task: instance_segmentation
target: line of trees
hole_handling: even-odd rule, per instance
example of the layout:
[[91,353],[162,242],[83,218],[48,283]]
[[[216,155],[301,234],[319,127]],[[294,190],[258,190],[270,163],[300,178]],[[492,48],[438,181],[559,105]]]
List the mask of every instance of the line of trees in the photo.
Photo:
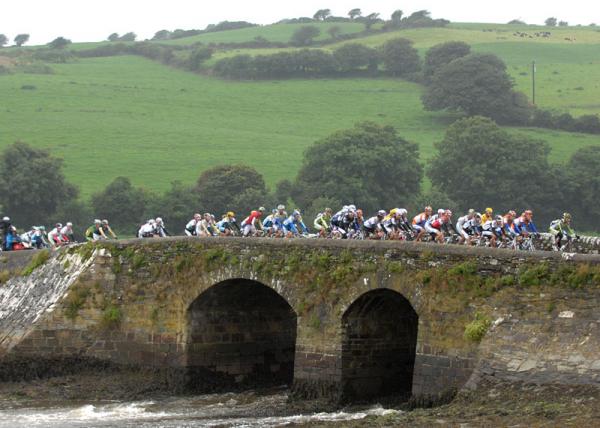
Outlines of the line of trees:
[[[378,72],[382,72],[396,76],[406,77],[421,70],[421,61],[417,51],[410,40],[402,38],[396,38],[388,41],[378,48],[371,48],[361,44],[353,43],[343,45],[332,51],[313,49],[304,49],[296,51],[281,52],[270,55],[239,55],[217,61],[211,70],[217,76],[226,78],[237,79],[292,78],[294,77],[347,75],[349,73],[365,72],[371,75]],[[380,64],[384,66],[380,71]]]
[[[19,47],[23,45],[29,41],[30,35],[25,33],[23,33],[15,36],[13,40],[15,46]],[[0,34],[0,48],[1,48],[5,46],[9,43],[10,39],[4,34]]]
[[[0,156],[0,178],[3,184],[2,212],[11,216],[22,227],[70,220],[82,229],[94,218],[108,218],[119,234],[133,234],[146,218],[162,216],[175,234],[179,233],[195,212],[210,212],[218,216],[232,209],[241,219],[258,206],[274,206],[281,203],[302,208],[308,222],[325,207],[335,208],[352,202],[368,213],[401,205],[414,213],[426,204],[451,209],[459,213],[491,206],[497,211],[533,209],[541,229],[564,211],[571,211],[580,230],[598,230],[597,219],[600,215],[600,201],[596,195],[600,184],[600,146],[579,148],[564,164],[551,164],[548,159],[550,149],[547,143],[504,130],[489,118],[477,116],[459,120],[448,128],[443,139],[435,144],[435,154],[425,167],[420,163],[418,146],[401,137],[395,128],[370,122],[362,122],[349,129],[336,132],[314,144],[305,151],[301,168],[295,178],[280,181],[270,192],[261,174],[253,168],[241,164],[216,166],[203,172],[195,183],[189,185],[176,181],[162,195],[133,185],[127,177],[117,177],[88,201],[82,200],[76,187],[66,181],[62,171],[62,160],[54,157],[46,150],[35,149],[23,143],[16,143],[6,148]],[[430,179],[433,189],[422,195],[421,186],[425,174]],[[28,165],[28,168],[17,168],[13,165]]]

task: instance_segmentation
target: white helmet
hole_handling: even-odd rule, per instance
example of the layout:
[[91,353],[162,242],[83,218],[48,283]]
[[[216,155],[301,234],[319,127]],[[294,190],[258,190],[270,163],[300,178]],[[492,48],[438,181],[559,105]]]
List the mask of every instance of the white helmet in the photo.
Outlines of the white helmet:
[[156,219],[156,223],[158,224],[162,224],[163,222],[162,218],[158,217]]
[[379,210],[377,215],[380,216],[385,217],[387,214],[385,210]]
[[277,210],[285,210],[285,205],[281,204],[279,206],[278,204]]
[[1,219],[5,222],[9,222],[10,220],[11,219],[7,216],[6,216]]
[[445,211],[445,209],[440,209],[442,208],[438,209],[438,212],[437,212],[439,216],[443,215]]
[[354,205],[350,205],[349,204],[348,209],[352,211],[356,211],[356,206]]
[[68,227],[72,227],[74,225],[70,222],[67,222],[66,226]]
[[154,224],[156,223],[154,219],[149,219],[148,222],[148,224]]
[[406,209],[402,208],[398,210],[397,213],[398,214],[404,217],[408,214],[408,211]]
[[101,220],[97,219],[95,219],[94,222],[96,224],[101,224],[102,223]]

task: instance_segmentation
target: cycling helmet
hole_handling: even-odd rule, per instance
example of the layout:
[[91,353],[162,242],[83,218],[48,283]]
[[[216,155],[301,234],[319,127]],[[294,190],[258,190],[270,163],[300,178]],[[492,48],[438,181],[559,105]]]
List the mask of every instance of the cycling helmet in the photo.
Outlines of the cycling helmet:
[[489,207],[487,208],[486,208],[485,212],[488,214],[493,214],[493,209]]
[[444,211],[444,214],[450,217],[451,217],[453,213],[452,212],[452,211],[448,209]]
[[471,208],[471,209],[468,210],[468,215],[473,215],[475,214],[475,210]]
[[500,215],[496,215],[495,220],[498,222],[502,222],[503,220],[502,216]]
[[437,212],[438,216],[440,216],[447,210],[439,208]]
[[332,213],[332,209],[327,207],[328,208],[325,208],[324,212],[327,213]]
[[227,216],[230,217],[235,217],[235,213],[233,211],[229,211],[228,213],[227,211]]
[[[68,227],[72,227],[74,225],[70,222],[69,222],[65,225]],[[107,221],[106,225],[108,223]]]
[[563,214],[563,220],[570,220],[572,217],[570,213],[566,212],[564,213]]
[[397,214],[399,214],[401,216],[405,217],[408,213],[409,212],[405,209],[398,209]]
[[3,221],[5,222],[9,222],[10,220],[11,219],[7,216],[5,216],[4,218],[3,216]]
[[162,218],[158,217],[156,219],[156,223],[158,224],[162,224],[163,222]]
[[97,219],[95,219],[94,222],[96,224],[101,224],[101,220]]
[[379,210],[377,214],[378,217],[385,217],[387,214],[385,210]]
[[258,211],[263,212],[265,211],[265,208],[261,206],[262,207],[259,207]]
[[108,225],[109,223],[107,219],[103,219],[102,222],[103,225]]
[[348,209],[352,211],[356,211],[356,209],[357,209],[355,205],[350,205],[349,204]]
[[64,226],[60,223],[56,223],[55,226],[57,229],[60,229]]
[[148,222],[148,224],[154,224],[156,223],[154,219],[149,219]]
[[296,210],[293,211],[293,216],[299,216],[301,215],[300,211],[296,209]]
[[277,210],[285,210],[285,205],[281,204],[277,206]]

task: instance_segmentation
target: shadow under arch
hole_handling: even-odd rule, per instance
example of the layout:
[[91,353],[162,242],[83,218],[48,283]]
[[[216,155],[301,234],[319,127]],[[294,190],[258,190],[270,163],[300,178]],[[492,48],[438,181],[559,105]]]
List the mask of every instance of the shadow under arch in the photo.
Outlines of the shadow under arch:
[[284,298],[271,288],[257,281],[237,278],[219,282],[200,294],[190,305],[187,311],[186,354],[187,364],[187,389],[198,392],[204,392],[262,386],[291,385],[293,379],[297,321],[297,315]]
[[344,313],[342,319],[342,400],[347,402],[352,401],[363,401],[392,395],[408,399],[411,395],[416,352],[418,325],[418,315],[408,300],[398,292],[388,289],[377,289],[365,293],[355,300]]

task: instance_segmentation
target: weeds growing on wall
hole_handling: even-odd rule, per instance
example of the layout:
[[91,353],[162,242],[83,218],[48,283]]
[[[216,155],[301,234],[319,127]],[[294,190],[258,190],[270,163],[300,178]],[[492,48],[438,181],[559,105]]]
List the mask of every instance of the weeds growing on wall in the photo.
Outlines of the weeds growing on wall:
[[38,252],[33,257],[29,264],[25,267],[21,273],[22,276],[28,276],[32,274],[34,270],[41,266],[45,264],[50,257],[50,252],[47,250],[43,250]]

